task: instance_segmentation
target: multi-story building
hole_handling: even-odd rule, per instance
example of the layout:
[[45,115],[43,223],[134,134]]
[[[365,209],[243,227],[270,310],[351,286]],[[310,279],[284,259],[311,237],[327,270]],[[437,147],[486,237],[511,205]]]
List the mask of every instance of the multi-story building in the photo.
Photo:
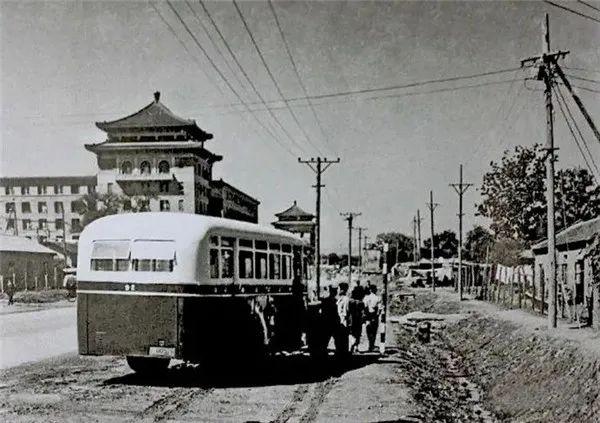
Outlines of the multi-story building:
[[100,195],[110,193],[124,197],[122,210],[170,211],[213,215],[252,222],[258,222],[258,201],[222,180],[212,181],[212,167],[223,158],[207,150],[203,145],[214,136],[199,128],[195,121],[178,117],[160,102],[160,93],[155,92],[153,102],[137,112],[123,118],[107,122],[97,122],[96,126],[107,134],[103,142],[85,145],[86,149],[96,155],[98,168],[97,176],[73,177],[58,177],[0,178],[0,232],[61,241],[64,225],[68,240],[76,239],[81,227],[81,217],[72,203],[84,194],[95,191]]
[[38,238],[44,240],[62,240],[63,232],[67,235],[67,240],[76,238],[81,229],[81,216],[75,203],[83,194],[95,192],[97,183],[95,176],[61,176],[59,177],[6,177],[0,178],[0,225],[4,233]]

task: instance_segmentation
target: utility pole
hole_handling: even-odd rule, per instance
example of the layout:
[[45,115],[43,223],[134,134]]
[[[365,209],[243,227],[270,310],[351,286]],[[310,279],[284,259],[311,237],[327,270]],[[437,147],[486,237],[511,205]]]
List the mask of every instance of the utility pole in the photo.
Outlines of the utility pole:
[[421,221],[423,220],[420,216],[420,211],[418,208],[417,213],[417,229],[418,243],[417,241],[418,246],[417,255],[419,261],[421,257],[421,249],[422,245],[421,240]]
[[434,212],[439,204],[433,202],[433,191],[430,191],[430,202],[426,204],[430,211],[431,229],[431,263],[432,285],[432,289],[435,293],[435,277],[434,254]]
[[450,184],[450,186],[454,188],[459,197],[459,211],[458,215],[459,219],[459,236],[458,257],[459,261],[458,276],[458,286],[459,296],[460,300],[463,300],[462,262],[463,231],[463,196],[464,194],[472,184],[463,182],[463,166],[464,165],[460,164],[459,179],[459,184]]
[[357,227],[358,231],[358,243],[359,263],[359,273],[362,274],[362,263],[363,265],[362,258],[362,232],[367,230],[366,229],[368,228],[362,227]]
[[[555,155],[553,123],[552,85],[554,81],[554,73],[557,67],[557,60],[566,56],[570,52],[566,51],[550,52],[549,18],[546,13],[543,37],[543,51],[541,55],[521,60],[521,68],[528,64],[539,67],[538,80],[543,80],[545,85],[546,131],[546,185],[547,219],[548,273],[549,294],[548,323],[549,328],[557,328],[557,290],[558,292],[556,273],[555,216],[554,179],[554,169]],[[542,305],[544,300],[542,297]]]
[[[62,226],[63,240],[63,252],[65,260],[65,266],[69,266],[68,261],[67,251],[66,236],[66,227],[65,212],[64,205],[61,201],[60,205],[61,205]],[[72,267],[72,262],[71,265]]]
[[417,242],[417,216],[413,217],[413,260],[415,263],[418,261],[418,257],[417,248],[418,250]]
[[348,222],[348,229],[349,233],[348,244],[348,286],[351,286],[352,282],[352,263],[351,259],[352,255],[352,233],[353,225],[352,225],[354,218],[359,216],[363,213],[348,212],[343,213],[339,214],[346,219]]
[[341,159],[333,160],[329,160],[326,158],[317,157],[317,158],[311,158],[308,160],[304,160],[298,157],[298,162],[305,164],[316,174],[316,185],[312,185],[316,190],[316,208],[315,243],[316,273],[316,279],[317,299],[320,299],[320,246],[321,238],[320,234],[321,228],[321,188],[325,186],[321,184],[321,179],[322,175],[332,164],[339,163]]

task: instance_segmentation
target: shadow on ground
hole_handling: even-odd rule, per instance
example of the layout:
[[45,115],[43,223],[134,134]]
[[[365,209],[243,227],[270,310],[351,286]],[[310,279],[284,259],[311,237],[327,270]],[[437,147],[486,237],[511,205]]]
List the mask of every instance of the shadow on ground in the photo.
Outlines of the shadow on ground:
[[288,385],[320,382],[332,377],[337,377],[349,371],[360,368],[379,361],[379,354],[363,354],[351,356],[344,360],[339,360],[332,356],[316,362],[307,355],[277,356],[272,357],[262,363],[245,366],[240,366],[233,362],[227,362],[213,363],[209,366],[179,364],[171,367],[167,371],[153,375],[141,375],[132,372],[126,375],[112,378],[104,381],[102,385],[131,385],[146,386],[179,387],[221,388],[240,387],[252,387],[278,385]]

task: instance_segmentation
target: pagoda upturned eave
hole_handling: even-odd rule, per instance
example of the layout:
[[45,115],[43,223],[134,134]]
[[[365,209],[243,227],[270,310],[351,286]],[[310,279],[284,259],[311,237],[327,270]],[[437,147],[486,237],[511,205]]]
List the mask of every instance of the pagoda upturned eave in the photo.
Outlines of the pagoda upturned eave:
[[160,101],[160,92],[154,93],[154,101],[135,113],[112,121],[104,121],[95,123],[97,127],[108,134],[110,138],[117,138],[124,135],[135,136],[136,133],[152,133],[158,136],[165,135],[179,135],[184,132],[190,138],[200,141],[204,141],[212,139],[213,135],[203,130],[196,124],[195,120],[183,118],[175,114]]
[[137,150],[141,149],[148,150],[162,150],[184,152],[190,152],[204,158],[208,159],[212,162],[217,162],[222,160],[223,156],[215,154],[203,147],[202,142],[194,141],[158,141],[136,142],[115,142],[105,141],[100,143],[84,144],[85,149],[96,154],[107,151],[118,151]]

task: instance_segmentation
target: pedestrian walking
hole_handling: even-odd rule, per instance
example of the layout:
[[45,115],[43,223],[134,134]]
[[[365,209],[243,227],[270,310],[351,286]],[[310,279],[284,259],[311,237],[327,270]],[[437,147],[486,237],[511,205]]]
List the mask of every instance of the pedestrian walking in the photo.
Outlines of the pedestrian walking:
[[8,283],[6,289],[6,293],[8,297],[8,305],[12,305],[14,303],[13,299],[15,291],[15,287],[13,282],[10,278],[8,281]]
[[350,351],[353,352],[358,351],[358,345],[359,347],[363,326],[363,312],[364,308],[363,301],[365,294],[363,287],[360,284],[360,280],[357,280],[356,284],[352,291],[348,306],[348,309],[350,317],[349,324],[351,337],[352,339]]
[[377,287],[374,285],[370,285],[369,294],[365,296],[364,300],[365,312],[366,329],[369,347],[369,351],[373,351],[375,348],[376,337],[379,324],[379,318],[381,311],[381,300],[377,293]]
[[339,324],[336,338],[336,350],[345,354],[347,354],[349,350],[349,337],[350,321],[351,321],[349,309],[350,298],[348,296],[348,284],[344,282],[339,284],[339,293],[337,299],[337,310],[339,318]]

